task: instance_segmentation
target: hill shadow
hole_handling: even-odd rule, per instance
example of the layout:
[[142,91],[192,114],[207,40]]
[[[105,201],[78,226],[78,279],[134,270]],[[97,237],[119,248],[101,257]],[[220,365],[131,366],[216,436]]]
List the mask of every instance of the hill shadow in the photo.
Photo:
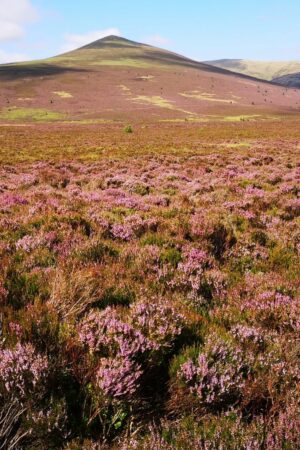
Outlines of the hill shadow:
[[272,81],[277,84],[278,84],[283,87],[295,88],[299,89],[300,87],[300,73],[293,73],[295,74],[290,74],[275,78]]
[[70,72],[72,73],[85,72],[85,69],[70,67],[64,67],[55,65],[41,64],[24,64],[20,65],[16,64],[12,64],[8,65],[4,65],[0,66],[0,80],[16,80],[24,78],[39,77],[44,77],[53,76]]

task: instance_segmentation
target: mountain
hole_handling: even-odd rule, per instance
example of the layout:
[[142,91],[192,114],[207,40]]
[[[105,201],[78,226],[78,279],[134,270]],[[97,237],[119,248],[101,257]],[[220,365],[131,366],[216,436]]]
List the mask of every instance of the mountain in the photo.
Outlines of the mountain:
[[239,59],[220,59],[222,60],[209,61],[205,63],[220,68],[232,71],[232,72],[239,73],[253,77],[275,82],[284,86],[300,88],[300,61],[255,61]]
[[208,116],[220,115],[224,117],[233,116],[293,112],[298,111],[300,104],[300,93],[243,75],[234,74],[227,70],[198,62],[172,52],[115,36],[109,36],[78,49],[61,55],[43,60],[5,65],[0,66],[0,120],[8,122],[29,120],[46,121],[78,120],[82,121],[97,120],[182,120],[186,118],[198,120]]

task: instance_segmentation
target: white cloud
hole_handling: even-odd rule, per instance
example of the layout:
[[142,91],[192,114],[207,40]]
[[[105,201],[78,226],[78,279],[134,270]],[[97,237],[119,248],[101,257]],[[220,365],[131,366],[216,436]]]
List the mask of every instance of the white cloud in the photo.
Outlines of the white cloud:
[[146,42],[151,45],[158,46],[164,46],[170,44],[171,42],[170,40],[160,35],[156,34],[156,35],[151,36],[146,39]]
[[0,0],[0,41],[7,41],[17,39],[23,36],[24,32],[24,28],[26,24],[30,23],[36,20],[38,16],[37,13],[30,0]]
[[66,34],[64,37],[66,42],[62,45],[61,50],[63,52],[67,52],[73,50],[110,35],[121,36],[120,30],[116,28],[109,28],[104,30],[93,31],[83,34]]
[[20,53],[8,52],[1,50],[0,51],[0,64],[15,62],[21,61],[25,61],[29,59],[28,55]]

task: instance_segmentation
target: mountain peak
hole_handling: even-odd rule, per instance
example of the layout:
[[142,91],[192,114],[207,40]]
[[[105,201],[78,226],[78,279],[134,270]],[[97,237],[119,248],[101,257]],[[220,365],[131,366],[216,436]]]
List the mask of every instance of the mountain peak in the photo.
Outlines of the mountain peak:
[[109,35],[95,41],[80,48],[83,49],[93,49],[102,48],[107,46],[114,47],[139,47],[145,45],[122,37],[120,36],[113,35]]

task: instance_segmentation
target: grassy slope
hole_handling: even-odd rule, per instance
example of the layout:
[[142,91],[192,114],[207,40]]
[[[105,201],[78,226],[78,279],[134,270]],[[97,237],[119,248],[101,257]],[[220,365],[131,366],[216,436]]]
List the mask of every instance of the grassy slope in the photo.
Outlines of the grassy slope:
[[216,67],[217,67],[229,70],[247,75],[258,78],[267,80],[271,80],[287,75],[300,72],[300,61],[257,61],[238,59],[223,59],[221,60],[212,61],[206,62]]
[[64,66],[86,66],[121,66],[147,68],[155,67],[162,68],[170,68],[170,66],[180,66],[207,69],[206,64],[197,62],[185,57],[168,51],[144,44],[113,36],[96,41],[90,44],[70,52],[45,60],[44,62],[52,64],[58,64]]

